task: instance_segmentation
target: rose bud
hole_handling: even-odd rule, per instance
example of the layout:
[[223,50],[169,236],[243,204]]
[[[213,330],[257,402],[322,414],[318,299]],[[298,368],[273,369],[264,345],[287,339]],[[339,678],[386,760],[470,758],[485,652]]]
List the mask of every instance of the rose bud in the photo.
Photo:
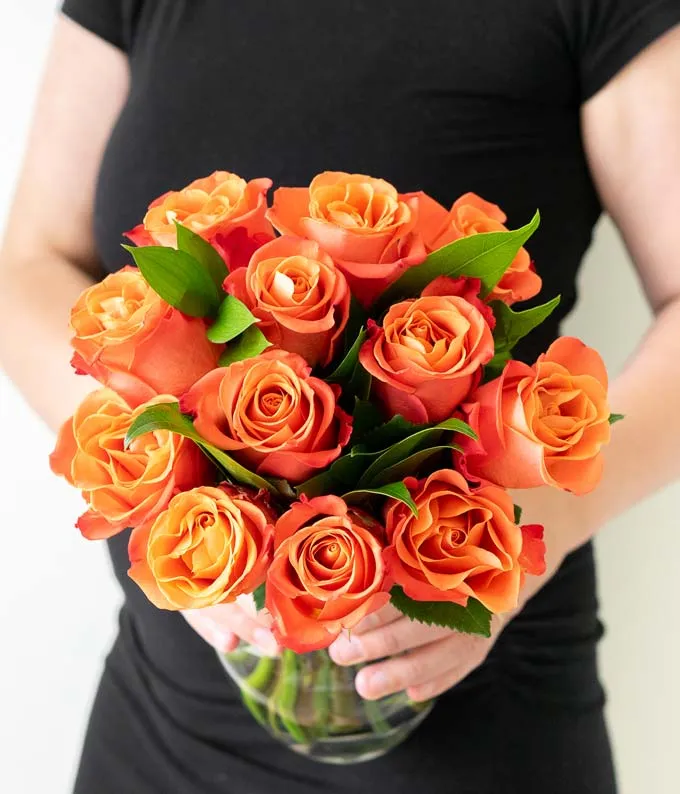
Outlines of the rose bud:
[[324,172],[314,178],[308,188],[280,188],[275,191],[272,208],[268,211],[268,218],[280,233],[314,240],[328,253],[347,278],[351,291],[364,307],[370,306],[378,296],[408,268],[424,261],[426,253],[422,240],[414,231],[418,221],[418,196],[401,194],[388,182],[365,175],[340,172]]
[[352,629],[367,615],[380,609],[388,603],[389,595],[384,589],[384,565],[379,537],[384,531],[369,515],[350,509],[341,498],[328,495],[293,504],[290,510],[280,517],[276,524],[274,557],[267,577],[266,606],[274,619],[273,633],[279,643],[299,653],[328,647],[343,629]]
[[529,488],[548,484],[580,495],[594,490],[600,479],[604,463],[601,451],[610,439],[607,371],[599,354],[575,338],[564,337],[557,340],[532,366],[513,360],[507,364],[501,376],[480,387],[463,407],[464,417],[478,436],[478,442],[465,438],[460,440],[464,452],[457,459],[468,478],[489,481],[508,488]]
[[77,526],[87,539],[102,539],[110,537],[125,529],[152,519],[162,511],[176,492],[199,484],[209,475],[211,468],[207,460],[195,444],[181,436],[160,429],[138,437],[126,448],[125,437],[134,420],[150,405],[172,401],[172,396],[162,395],[133,410],[119,395],[108,389],[100,389],[87,396],[70,419],[61,428],[55,449],[50,457],[51,469],[81,491],[90,509],[77,521]]
[[410,598],[419,601],[446,601],[466,606],[469,598],[475,598],[493,613],[504,613],[516,607],[524,573],[542,573],[542,527],[527,527],[527,548],[524,549],[523,529],[515,524],[513,501],[505,490],[491,485],[472,490],[460,473],[452,470],[441,470],[420,481],[408,477],[405,482],[418,508],[417,518],[403,503],[391,500],[386,508],[385,517],[388,545],[384,553],[388,573]]
[[209,373],[198,381],[180,401],[183,412],[194,414],[194,426],[201,436],[215,446],[227,452],[244,465],[260,474],[283,478],[292,483],[299,483],[324,469],[340,455],[351,434],[351,418],[336,405],[337,389],[323,381],[310,375],[311,369],[305,360],[298,355],[275,349],[252,358],[237,362]]
[[262,584],[271,558],[274,516],[263,496],[251,491],[224,484],[219,487],[203,486],[175,495],[164,511],[153,520],[134,530],[129,541],[130,568],[128,574],[139,586],[153,604],[160,608],[171,610],[195,609],[232,602],[240,595],[250,593]]
[[398,414],[415,423],[438,422],[448,418],[479,382],[482,368],[494,355],[494,343],[489,324],[480,310],[462,297],[451,295],[432,295],[394,305],[388,310],[381,327],[369,322],[369,338],[362,346],[359,358],[362,365],[373,377],[373,391],[391,417]]
[[343,273],[337,269],[332,259],[315,242],[291,237],[281,237],[259,248],[253,255],[247,267],[235,270],[225,281],[225,290],[243,302],[260,322],[258,327],[274,346],[301,355],[311,367],[319,363],[325,366],[332,360],[348,319],[351,296]]
[[273,183],[269,178],[261,178],[247,182],[237,175],[224,171],[216,171],[208,177],[197,179],[181,190],[168,192],[157,199],[150,205],[142,223],[125,235],[137,245],[158,245],[175,247],[177,243],[175,222],[179,223],[210,242],[217,235],[226,235],[240,227],[244,228],[250,237],[261,234],[272,235],[272,229],[265,217],[267,206],[267,193]]
[[78,372],[91,375],[121,395],[131,405],[137,405],[159,394],[169,394],[179,397],[200,377],[216,367],[222,347],[209,342],[206,336],[206,325],[202,319],[189,317],[166,303],[153,291],[136,268],[126,267],[84,291],[71,311],[72,345],[75,352],[71,363]]

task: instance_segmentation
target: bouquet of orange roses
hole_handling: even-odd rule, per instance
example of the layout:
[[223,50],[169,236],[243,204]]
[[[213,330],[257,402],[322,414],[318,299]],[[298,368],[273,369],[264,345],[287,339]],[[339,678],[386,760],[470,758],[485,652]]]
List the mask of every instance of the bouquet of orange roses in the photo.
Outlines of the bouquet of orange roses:
[[85,291],[71,312],[73,366],[102,384],[63,426],[50,464],[81,492],[89,507],[77,523],[85,538],[102,539],[131,527],[129,575],[158,608],[173,610],[198,609],[248,596],[269,613],[283,654],[271,659],[246,646],[222,657],[254,716],[280,738],[323,760],[371,757],[399,741],[427,711],[404,695],[364,703],[352,687],[353,670],[334,666],[325,650],[339,634],[389,603],[413,619],[489,637],[491,617],[515,609],[524,577],[544,572],[543,528],[523,524],[508,490],[546,485],[584,494],[597,485],[612,421],[607,398],[607,375],[600,356],[575,338],[559,338],[532,366],[511,358],[514,345],[552,313],[560,298],[519,312],[512,305],[537,295],[542,283],[524,246],[539,224],[538,213],[528,225],[510,232],[500,208],[468,193],[447,209],[422,192],[402,194],[384,180],[357,174],[322,172],[306,187],[280,187],[267,205],[271,181],[218,172],[154,201],[140,226],[128,233],[134,263]]

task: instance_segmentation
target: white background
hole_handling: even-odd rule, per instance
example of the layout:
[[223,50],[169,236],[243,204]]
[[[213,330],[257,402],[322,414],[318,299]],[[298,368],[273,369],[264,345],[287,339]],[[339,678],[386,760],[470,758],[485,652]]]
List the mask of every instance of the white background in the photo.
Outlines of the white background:
[[[0,371],[0,528],[3,558],[0,591],[0,790],[13,794],[68,794],[88,709],[105,653],[115,632],[115,616],[119,595],[111,574],[103,545],[86,543],[72,527],[81,507],[79,497],[49,473],[46,459],[52,445],[52,436],[31,412]],[[680,529],[677,519],[680,485],[647,502],[605,530],[598,542],[603,617],[608,629],[601,653],[602,674],[609,694],[609,716],[623,794],[677,794],[680,790],[678,755],[680,694],[678,608]],[[630,264],[610,223],[604,222],[581,276],[581,302],[566,328],[602,350],[613,372],[620,367],[650,322]],[[26,0],[5,7],[0,34],[0,84],[2,103],[0,130],[0,223],[4,218],[17,172],[35,90],[49,36],[55,0]],[[668,266],[678,266],[677,251],[671,251]]]

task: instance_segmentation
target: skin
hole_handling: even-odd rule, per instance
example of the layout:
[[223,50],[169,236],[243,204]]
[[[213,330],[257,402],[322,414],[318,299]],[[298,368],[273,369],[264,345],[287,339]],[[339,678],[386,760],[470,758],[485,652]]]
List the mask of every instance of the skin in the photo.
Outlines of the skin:
[[[680,266],[671,259],[678,243],[677,220],[680,209],[680,28],[674,29],[648,47],[582,108],[583,139],[593,175],[605,207],[623,235],[655,315],[655,322],[611,390],[611,404],[627,417],[612,438],[604,482],[591,496],[577,498],[545,488],[521,493],[525,522],[545,524],[549,556],[546,576],[529,578],[519,609],[553,574],[565,556],[588,540],[606,523],[667,484],[680,478],[680,418],[674,397],[680,392],[680,366],[676,363],[680,333]],[[21,177],[0,256],[0,315],[4,320],[0,343],[0,363],[38,413],[55,429],[95,384],[70,373],[68,331],[64,319],[81,291],[93,281],[96,257],[92,229],[94,186],[103,150],[129,88],[128,66],[124,54],[63,17],[57,24]],[[497,636],[513,615],[498,618],[490,641],[411,623],[389,606],[334,643],[330,652],[339,663],[388,659],[363,669],[355,682],[360,693],[370,699],[406,689],[412,699],[428,699],[454,686],[485,660]],[[234,648],[240,637],[274,654],[277,650],[266,616],[256,616],[251,603],[240,603],[184,613],[185,618],[206,641],[223,651]]]

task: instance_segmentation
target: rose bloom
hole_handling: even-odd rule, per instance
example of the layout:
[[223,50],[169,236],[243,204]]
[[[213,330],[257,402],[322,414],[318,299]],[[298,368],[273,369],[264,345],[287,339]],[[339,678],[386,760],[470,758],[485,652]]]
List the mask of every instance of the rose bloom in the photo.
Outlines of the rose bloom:
[[344,272],[355,297],[367,308],[406,269],[423,261],[426,253],[422,240],[414,231],[418,220],[419,194],[401,194],[388,182],[365,175],[340,172],[324,172],[315,177],[308,188],[279,188],[275,192],[268,218],[280,233],[308,238],[317,242]]
[[240,594],[249,594],[263,583],[271,557],[274,515],[264,498],[255,492],[224,484],[219,487],[198,487],[174,496],[164,511],[153,520],[134,530],[131,535],[128,549],[131,565],[128,574],[156,607],[171,610],[196,609],[234,601]]
[[351,295],[346,280],[329,255],[322,251],[318,243],[300,238],[280,237],[258,249],[251,258],[247,268],[238,268],[225,279],[225,290],[243,302],[260,321],[259,328],[274,346],[299,354],[312,366],[330,363],[348,320]]
[[[476,234],[507,230],[505,213],[496,205],[488,202],[473,193],[466,193],[455,202],[449,211],[426,195],[421,200],[421,231],[424,237],[428,251],[434,251],[456,240]],[[541,291],[542,281],[535,271],[529,254],[525,248],[521,248],[509,268],[489,295],[487,300],[501,300],[509,305],[513,303],[529,299],[537,295]]]
[[478,383],[481,377],[481,368],[494,356],[494,343],[490,327],[481,311],[463,297],[452,295],[429,295],[416,299],[395,304],[388,310],[381,327],[369,322],[369,338],[361,347],[359,359],[362,365],[373,377],[373,391],[391,417],[398,414],[415,423],[437,422],[449,418],[455,409]]
[[123,396],[130,405],[138,405],[161,393],[180,396],[200,377],[217,366],[222,347],[209,342],[206,337],[206,325],[202,319],[189,317],[166,303],[153,291],[136,268],[126,267],[84,291],[71,311],[72,346],[75,352],[71,363],[78,372],[91,375]]
[[351,418],[336,405],[336,388],[310,375],[311,369],[301,356],[274,348],[256,356],[213,371],[196,383],[182,399],[181,405],[183,412],[194,414],[194,426],[201,436],[259,474],[283,478],[296,484],[322,470],[340,455],[351,434]]
[[610,441],[609,408],[607,395],[608,381],[606,369],[600,355],[577,339],[564,337],[559,339],[531,367],[519,361],[510,361],[500,377],[480,387],[463,408],[466,419],[478,436],[479,442],[462,438],[463,453],[460,463],[470,477],[490,481],[509,488],[528,488],[547,484],[578,494],[584,494],[594,489],[601,477],[603,466],[602,448]]
[[237,175],[224,171],[216,171],[208,177],[197,179],[181,190],[168,192],[157,199],[150,205],[142,223],[125,235],[137,245],[158,245],[176,247],[176,221],[210,242],[217,235],[226,235],[238,228],[244,228],[249,235],[271,234],[271,226],[265,218],[267,207],[267,193],[273,182],[266,178],[255,179],[248,182]]
[[416,518],[403,503],[389,500],[385,518],[388,544],[384,552],[388,573],[410,598],[419,601],[446,601],[466,606],[470,597],[477,599],[493,613],[504,613],[516,607],[524,573],[541,574],[545,569],[541,527],[533,526],[522,528],[515,524],[513,502],[506,490],[490,485],[473,490],[461,474],[452,470],[441,470],[420,481],[410,477],[404,480],[420,512]]
[[164,509],[175,492],[201,483],[211,470],[207,460],[194,443],[180,436],[164,430],[159,430],[139,436],[126,448],[125,437],[132,423],[148,406],[173,400],[172,396],[162,395],[133,410],[122,398],[110,389],[100,389],[87,396],[70,419],[61,427],[55,448],[50,457],[51,469],[81,491],[90,509],[77,521],[77,526],[87,539],[102,539],[110,537],[127,528],[151,519]]
[[294,504],[276,523],[274,558],[267,576],[266,606],[274,618],[273,631],[278,643],[299,653],[328,647],[343,629],[351,629],[367,615],[385,606],[390,598],[384,587],[384,566],[380,537],[384,531],[369,515],[350,509],[340,497],[328,495]]

